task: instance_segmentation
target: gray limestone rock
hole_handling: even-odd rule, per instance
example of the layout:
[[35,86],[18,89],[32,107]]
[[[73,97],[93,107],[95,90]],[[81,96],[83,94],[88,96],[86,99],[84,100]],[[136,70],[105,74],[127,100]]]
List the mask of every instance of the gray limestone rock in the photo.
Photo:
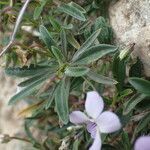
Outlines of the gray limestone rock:
[[134,43],[136,43],[134,53],[133,51],[134,56],[138,56],[142,61],[144,66],[145,74],[146,76],[150,76],[150,0],[120,0],[115,3],[111,4],[109,9],[110,23],[115,33],[115,40],[117,44],[126,45]]

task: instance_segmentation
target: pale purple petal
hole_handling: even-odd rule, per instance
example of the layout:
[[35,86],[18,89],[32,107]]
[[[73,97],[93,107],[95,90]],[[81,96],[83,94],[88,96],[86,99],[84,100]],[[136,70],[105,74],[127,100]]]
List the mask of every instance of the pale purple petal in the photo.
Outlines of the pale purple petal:
[[92,138],[95,138],[96,134],[96,130],[97,126],[94,122],[89,122],[87,125],[87,130],[91,135]]
[[134,150],[150,150],[150,136],[145,136],[138,138],[135,143]]
[[97,129],[96,136],[92,145],[89,150],[100,150],[102,145],[102,143],[99,131]]
[[104,105],[102,97],[95,91],[90,91],[92,92],[88,92],[87,95],[86,101],[85,103],[85,107],[87,114],[91,117],[95,119],[99,116],[102,111],[104,107]]
[[100,132],[105,133],[111,133],[116,131],[120,129],[121,128],[121,124],[119,119],[117,115],[115,113],[107,111],[106,111],[101,114],[100,115],[97,119],[96,122],[99,128]]
[[73,111],[69,116],[70,122],[72,122],[72,123],[77,125],[80,124],[86,123],[90,120],[89,119],[83,112],[79,111]]

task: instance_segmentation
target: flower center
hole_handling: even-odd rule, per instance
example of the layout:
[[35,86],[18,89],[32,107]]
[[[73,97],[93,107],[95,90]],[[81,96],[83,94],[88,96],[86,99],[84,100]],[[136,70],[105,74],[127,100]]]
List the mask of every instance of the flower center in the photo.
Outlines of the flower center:
[[87,125],[87,130],[91,135],[92,138],[95,138],[97,125],[95,122],[91,122],[91,120]]

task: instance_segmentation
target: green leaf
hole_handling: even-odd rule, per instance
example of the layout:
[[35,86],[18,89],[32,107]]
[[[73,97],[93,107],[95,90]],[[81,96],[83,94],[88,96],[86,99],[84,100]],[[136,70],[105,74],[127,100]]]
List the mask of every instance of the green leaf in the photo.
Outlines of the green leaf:
[[60,31],[61,29],[61,25],[51,16],[49,16],[50,23],[51,23],[53,27],[56,31]]
[[65,85],[65,81],[63,79],[58,85],[56,88],[55,93],[55,98],[56,110],[61,121],[65,124],[67,124],[69,120],[69,116],[68,103],[68,97],[69,95],[67,89],[65,88],[69,86]]
[[113,76],[118,82],[118,84],[116,86],[119,92],[121,92],[123,90],[125,77],[126,77],[126,60],[125,59],[121,60],[120,61],[119,54],[118,52],[117,52],[114,57],[113,59],[112,68]]
[[65,58],[61,51],[61,50],[56,47],[52,46],[52,52],[56,58],[59,64],[61,65],[65,60]]
[[12,97],[9,102],[9,105],[11,105],[28,96],[38,89],[40,88],[40,84],[44,83],[42,82],[46,80],[46,77],[45,77],[43,78],[42,78],[38,80],[32,84],[28,86]]
[[74,55],[72,60],[75,61],[79,56],[80,55],[84,53],[86,50],[87,52],[87,50],[94,42],[99,34],[101,30],[99,30],[101,29],[97,30],[85,41],[79,49]]
[[24,125],[24,129],[28,137],[32,143],[33,144],[35,145],[33,146],[40,148],[40,145],[33,135],[30,129],[30,127],[32,124],[33,120],[30,120],[26,119]]
[[53,39],[48,30],[42,25],[41,24],[39,29],[40,33],[40,36],[41,38],[44,42],[48,48],[48,49],[52,49],[51,48],[52,45],[56,45],[56,44]]
[[55,97],[55,93],[54,95],[56,87],[54,86],[50,92],[50,93],[45,106],[45,109],[48,109],[51,105]]
[[120,96],[117,98],[120,100],[125,98],[123,97],[125,97],[131,94],[132,93],[134,92],[130,89],[126,89],[120,92]]
[[112,85],[117,84],[117,81],[114,80],[108,77],[106,77],[102,75],[95,73],[97,72],[89,71],[87,74],[88,77],[94,81],[98,83],[107,84],[108,85]]
[[18,84],[19,87],[23,87],[28,86],[31,84],[32,84],[38,80],[38,79],[43,78],[43,74],[44,76],[46,72],[44,73],[43,73],[40,75],[33,76],[33,77],[26,80]]
[[70,89],[75,91],[75,89],[79,90],[81,87],[84,81],[85,80],[81,77],[74,77],[73,79],[72,77]]
[[85,52],[80,55],[79,56],[76,60],[77,61],[73,61],[75,65],[76,64],[89,64],[95,61],[108,54],[116,51],[117,49],[117,47],[110,45],[105,44],[101,44],[96,46],[91,47],[85,51]]
[[138,124],[135,130],[135,133],[139,133],[141,130],[145,129],[148,124],[149,126],[150,120],[150,113],[149,113],[145,115]]
[[65,13],[81,21],[85,21],[86,19],[82,12],[78,9],[76,9],[78,8],[70,5],[64,4],[62,4],[59,8],[60,11]]
[[71,33],[67,35],[67,40],[74,48],[79,49],[80,48],[80,44],[78,42]]
[[129,71],[129,77],[140,77],[138,78],[142,77],[143,73],[143,66],[142,62],[138,57],[136,63],[132,65]]
[[30,78],[28,79],[27,79],[24,81],[18,84],[20,85],[17,86],[23,87],[28,86],[41,78],[43,78],[45,75],[45,77],[48,76],[49,76],[55,73],[57,69],[56,66],[55,67],[52,63],[51,66],[51,68],[47,68],[46,70],[40,70],[40,72],[36,75],[32,75],[34,76]]
[[100,43],[103,44],[103,43],[108,44],[112,42],[113,38],[113,33],[112,29],[106,20],[101,16],[95,19],[97,20],[94,20],[94,23],[92,27],[92,32],[96,31],[96,30],[101,28],[101,31],[98,37],[97,38]]
[[133,77],[131,78],[129,78],[129,82],[135,89],[141,93],[145,94],[149,96],[150,96],[150,81],[145,80],[141,78]]
[[48,70],[50,68],[46,67],[43,67],[31,65],[28,67],[29,66],[25,66],[21,68],[20,67],[14,68],[7,68],[5,69],[5,73],[10,76],[23,77],[27,77],[35,75],[39,75],[44,72]]
[[85,13],[86,13],[86,10],[79,5],[73,2],[70,2],[68,5],[72,6],[79,10],[80,12]]
[[43,7],[44,7],[47,1],[46,0],[42,0],[44,1],[41,1],[41,5],[36,7],[34,11],[33,17],[35,21],[36,20],[37,20],[42,12],[43,11]]
[[137,94],[132,97],[131,96],[131,100],[130,98],[127,102],[124,103],[123,115],[124,113],[125,115],[129,113],[134,109],[136,105],[146,98],[146,95],[142,94]]
[[[83,22],[83,23],[79,26],[78,32],[79,34],[86,33],[87,29],[89,32],[88,33],[91,35],[90,29],[88,30],[89,26],[91,23],[90,21]],[[85,38],[87,39],[89,36],[88,37],[86,36],[88,34],[84,35]],[[86,37],[87,37],[87,38]]]
[[65,84],[67,99],[69,97],[70,87],[71,85],[70,78],[66,78],[65,80]]
[[123,131],[121,136],[122,136],[121,142],[122,146],[124,149],[125,150],[131,150],[131,144],[129,136],[127,132]]
[[33,16],[34,20],[37,20],[39,17],[43,9],[44,8],[39,6],[35,8]]
[[77,77],[82,76],[88,73],[90,69],[88,67],[80,66],[78,67],[67,67],[65,71],[65,74],[68,76]]
[[62,29],[60,33],[61,43],[62,49],[64,56],[67,56],[67,40],[66,33],[64,29]]
[[78,150],[80,142],[79,139],[76,139],[73,144],[73,149],[71,150]]

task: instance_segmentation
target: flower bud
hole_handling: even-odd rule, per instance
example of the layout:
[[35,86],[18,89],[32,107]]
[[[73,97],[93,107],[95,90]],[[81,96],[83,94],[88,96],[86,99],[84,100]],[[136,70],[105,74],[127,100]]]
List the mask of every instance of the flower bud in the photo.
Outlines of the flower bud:
[[132,52],[134,48],[135,43],[134,43],[132,44],[131,44],[125,48],[125,49],[120,52],[119,56],[120,60],[122,60]]
[[123,51],[122,49],[119,55],[120,60],[124,59],[129,53],[129,49],[124,49]]
[[9,135],[7,134],[0,134],[0,143],[8,143],[11,139]]
[[81,128],[83,127],[81,126],[77,125],[79,126],[70,126],[66,129],[71,132],[71,131],[80,129]]

